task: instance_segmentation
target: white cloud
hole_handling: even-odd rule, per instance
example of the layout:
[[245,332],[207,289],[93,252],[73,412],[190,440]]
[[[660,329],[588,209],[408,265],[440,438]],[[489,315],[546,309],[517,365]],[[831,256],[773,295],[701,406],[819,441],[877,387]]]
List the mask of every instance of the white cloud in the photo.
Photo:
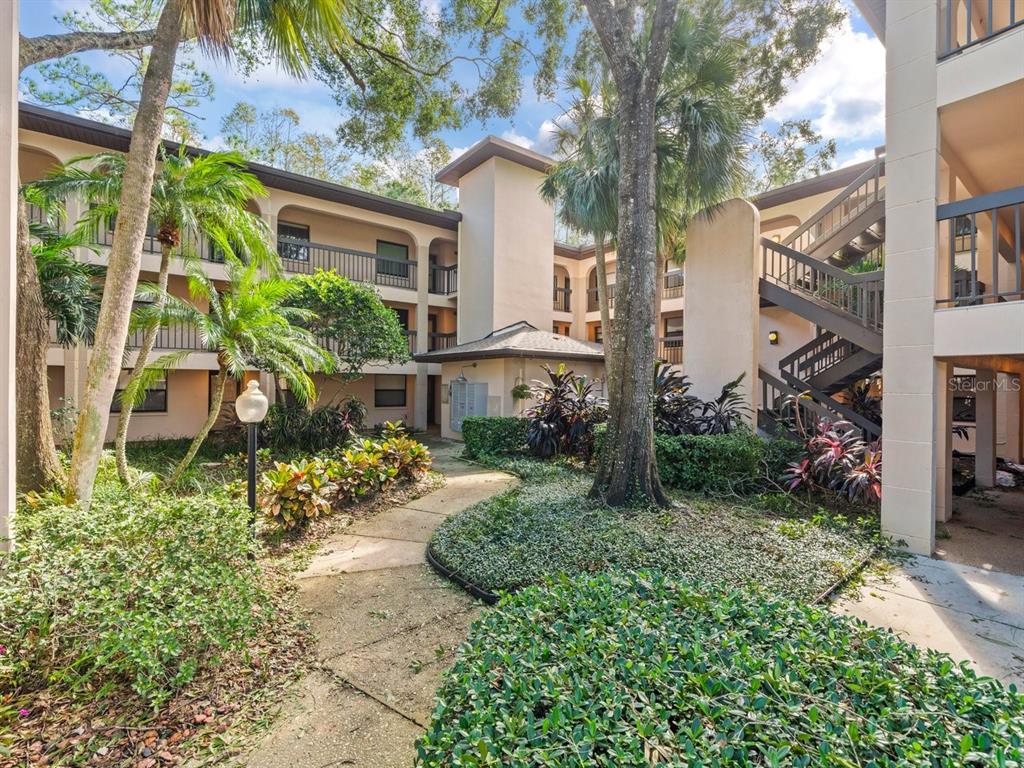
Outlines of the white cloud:
[[868,148],[860,148],[846,156],[838,158],[836,167],[843,168],[870,160],[874,159],[875,155],[874,149]]
[[534,140],[522,135],[512,129],[508,129],[500,134],[500,138],[511,143],[516,144],[527,149],[532,149],[535,143]]
[[841,140],[881,139],[884,134],[885,72],[885,48],[873,35],[854,31],[848,18],[825,45],[819,60],[788,85],[788,92],[770,114],[770,118],[777,121],[810,118],[815,128],[827,138]]

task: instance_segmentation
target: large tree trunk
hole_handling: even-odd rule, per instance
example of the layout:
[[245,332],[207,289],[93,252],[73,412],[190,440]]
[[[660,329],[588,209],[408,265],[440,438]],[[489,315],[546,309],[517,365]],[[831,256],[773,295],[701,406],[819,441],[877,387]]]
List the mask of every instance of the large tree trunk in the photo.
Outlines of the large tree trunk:
[[146,230],[156,159],[177,50],[182,34],[182,0],[167,0],[160,18],[141,92],[139,108],[134,122],[118,213],[92,353],[89,364],[86,385],[76,430],[71,470],[66,491],[67,500],[88,503],[91,499],[96,472],[101,455],[109,418],[110,407],[118,378],[141,261],[141,252]]
[[63,471],[56,453],[51,418],[47,377],[48,320],[43,301],[35,257],[31,249],[26,205],[24,199],[18,196],[16,261],[17,273],[16,372],[16,432],[17,436],[16,471],[18,489],[23,492],[38,490],[64,482]]
[[[134,406],[128,402],[123,402],[121,406],[115,443],[115,455],[118,476],[123,485],[129,483],[126,453],[126,447],[128,428]],[[158,322],[151,328],[146,329],[128,384],[130,384],[141,377],[155,344],[161,326]],[[161,260],[158,281],[159,293],[155,303],[156,312],[162,312],[165,302],[164,296],[167,288],[172,247],[164,242],[161,249]]]
[[655,173],[656,101],[679,0],[657,0],[647,24],[639,24],[636,16],[650,6],[613,3],[609,0],[584,0],[615,79],[619,102],[619,170],[615,330],[611,342],[615,370],[609,393],[609,417],[606,448],[602,453],[591,494],[614,506],[630,503],[671,504],[660,483],[654,450],[652,402],[655,343],[653,333],[656,275]]
[[200,448],[219,417],[222,405],[228,375],[226,365],[222,362],[219,369],[216,386],[207,419],[199,432],[192,441],[186,454],[175,468],[165,484],[172,487],[178,482],[191,464]]

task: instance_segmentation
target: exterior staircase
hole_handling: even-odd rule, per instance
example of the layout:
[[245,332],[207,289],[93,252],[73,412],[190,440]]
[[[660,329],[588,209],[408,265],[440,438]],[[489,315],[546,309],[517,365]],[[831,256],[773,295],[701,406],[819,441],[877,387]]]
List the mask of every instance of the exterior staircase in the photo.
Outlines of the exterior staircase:
[[781,243],[762,238],[762,275],[759,286],[762,305],[777,305],[813,322],[818,330],[814,339],[780,360],[778,371],[759,370],[761,393],[758,425],[773,432],[785,427],[794,402],[806,421],[823,417],[847,420],[860,428],[869,441],[881,437],[881,426],[853,411],[835,395],[881,368],[884,297],[884,270],[851,273],[843,265],[879,260],[884,250],[884,155]]

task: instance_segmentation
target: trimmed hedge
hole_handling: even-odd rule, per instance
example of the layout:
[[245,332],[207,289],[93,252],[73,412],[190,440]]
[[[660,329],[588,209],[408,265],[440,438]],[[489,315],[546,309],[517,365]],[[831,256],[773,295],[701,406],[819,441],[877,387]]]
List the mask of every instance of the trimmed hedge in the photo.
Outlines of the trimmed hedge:
[[519,453],[525,445],[529,422],[525,419],[514,417],[475,416],[464,419],[462,425],[462,435],[465,445],[465,453],[468,458],[476,458],[481,456]]
[[940,653],[921,651],[892,633],[831,612],[770,595],[693,586],[658,575],[607,574],[558,580],[515,594],[478,619],[438,693],[430,727],[418,742],[418,765],[428,768],[593,766],[597,768],[649,768],[653,766],[864,766],[913,768],[1020,765],[1024,757],[1024,697]]
[[[689,492],[719,492],[728,491],[746,493],[760,490],[781,477],[788,464],[799,456],[801,448],[797,443],[781,438],[763,438],[748,430],[744,429],[721,435],[672,435],[655,433],[655,446],[661,480],[666,486]],[[606,438],[606,431],[602,425],[598,430],[596,440],[597,449],[602,449]]]

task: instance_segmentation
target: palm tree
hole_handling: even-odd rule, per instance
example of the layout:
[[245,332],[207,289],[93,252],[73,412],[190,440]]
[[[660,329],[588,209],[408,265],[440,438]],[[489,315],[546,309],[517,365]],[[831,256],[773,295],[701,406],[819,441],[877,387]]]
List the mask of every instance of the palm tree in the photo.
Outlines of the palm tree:
[[610,315],[605,250],[605,240],[608,234],[615,232],[617,225],[617,150],[615,136],[604,130],[603,104],[606,100],[610,83],[605,79],[598,94],[589,80],[581,77],[573,82],[578,94],[566,114],[566,119],[559,123],[555,136],[555,154],[567,158],[552,166],[541,185],[541,196],[550,201],[559,201],[558,215],[564,224],[593,238],[595,251],[598,298],[605,354],[606,371],[609,375],[612,368],[611,342],[613,331]]
[[[183,147],[175,154],[163,154],[152,187],[149,213],[150,225],[162,249],[154,312],[162,310],[172,257],[177,251],[183,259],[196,257],[193,245],[202,246],[200,235],[223,254],[234,254],[236,248],[272,271],[277,269],[276,255],[270,245],[270,234],[265,222],[244,208],[248,200],[266,195],[265,188],[254,175],[245,170],[245,159],[237,152],[217,152],[190,158]],[[65,199],[74,194],[93,203],[84,220],[93,226],[108,226],[122,193],[126,166],[125,156],[115,153],[101,153],[93,156],[77,158],[62,166],[33,186],[52,198]],[[133,410],[145,394],[139,382],[156,341],[160,325],[154,322],[147,327],[131,374],[122,394],[115,448],[117,471],[122,483],[128,483],[126,448],[128,428]]]
[[166,0],[156,28],[132,132],[117,209],[117,220],[108,262],[108,278],[103,297],[76,430],[71,465],[65,496],[68,501],[90,502],[129,324],[141,262],[141,252],[149,217],[149,206],[166,105],[178,46],[183,39],[196,38],[203,49],[227,58],[235,33],[257,37],[292,74],[305,75],[317,46],[334,44],[346,37],[345,4],[339,0]]
[[[217,353],[218,367],[208,417],[187,451],[168,479],[169,486],[176,483],[191,463],[217,419],[222,406],[227,378],[241,379],[247,370],[259,366],[271,371],[288,382],[290,390],[300,402],[313,402],[316,398],[316,389],[310,374],[314,372],[332,372],[334,365],[333,355],[316,344],[315,336],[298,324],[310,320],[312,312],[288,305],[297,287],[286,278],[264,275],[256,263],[243,263],[229,254],[226,258],[229,277],[227,288],[221,291],[196,263],[190,264],[188,281],[191,300],[209,305],[209,313],[202,312],[193,302],[163,293],[163,311],[158,313],[153,305],[145,306],[136,312],[135,322],[144,325],[161,320],[195,328],[205,346]],[[143,390],[152,376],[173,366],[186,352],[176,352],[154,361],[140,381]],[[145,299],[156,299],[161,292],[157,286],[140,286],[139,295]]]

